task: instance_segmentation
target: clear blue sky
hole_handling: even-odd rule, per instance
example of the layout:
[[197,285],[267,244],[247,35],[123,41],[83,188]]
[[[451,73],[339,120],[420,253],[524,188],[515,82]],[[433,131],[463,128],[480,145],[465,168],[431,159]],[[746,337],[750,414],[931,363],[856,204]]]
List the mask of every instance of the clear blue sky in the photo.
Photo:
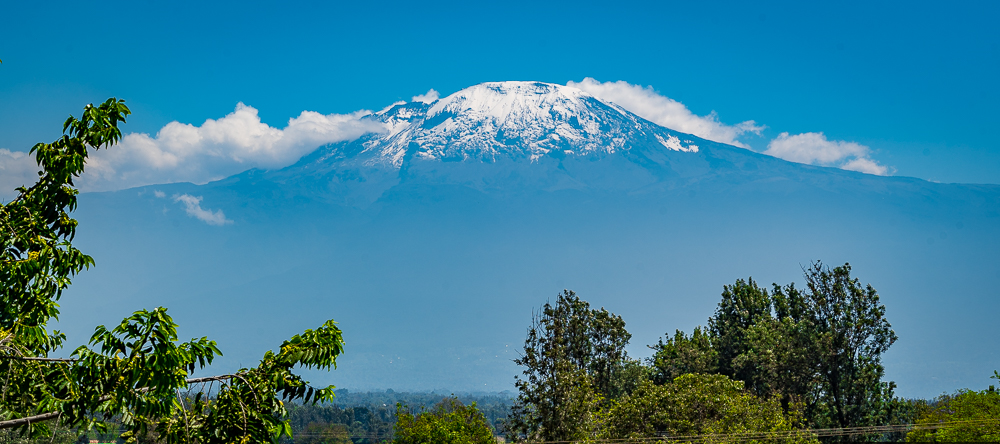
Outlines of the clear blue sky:
[[856,142],[872,148],[872,158],[897,170],[895,174],[949,182],[1000,183],[1000,143],[995,133],[1000,116],[1000,2],[933,3],[761,2],[532,2],[271,2],[19,2],[4,5],[0,34],[0,147],[15,151],[56,136],[62,120],[85,104],[113,96],[125,98],[135,111],[126,131],[154,133],[171,120],[196,124],[231,113],[238,101],[257,108],[264,122],[281,128],[304,109],[334,114],[379,107],[434,89],[444,94],[487,80],[535,80],[562,83],[587,77],[651,86],[702,116],[716,110],[721,122],[732,124],[751,119],[768,127],[762,136],[746,140],[758,152],[780,133],[824,132],[830,139]]

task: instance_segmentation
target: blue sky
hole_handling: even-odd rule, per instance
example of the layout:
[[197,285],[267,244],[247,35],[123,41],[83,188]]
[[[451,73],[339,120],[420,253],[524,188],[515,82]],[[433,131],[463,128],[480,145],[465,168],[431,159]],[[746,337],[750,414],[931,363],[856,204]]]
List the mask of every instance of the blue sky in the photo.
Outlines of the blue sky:
[[[280,169],[321,144],[357,137],[367,131],[359,110],[378,110],[398,100],[431,99],[486,81],[535,80],[579,87],[665,126],[798,161],[948,182],[1000,184],[1000,142],[995,134],[1000,117],[1000,2],[930,3],[912,2],[558,2],[532,1],[497,3],[471,2],[140,2],[21,2],[3,5],[0,21],[0,202],[23,178],[32,179],[31,159],[21,154],[36,142],[55,139],[67,114],[79,115],[83,105],[113,96],[126,99],[133,111],[122,146],[93,157],[81,187],[94,190],[183,181],[200,183],[255,167]],[[886,297],[926,296],[901,305],[892,322],[911,331],[941,324],[958,337],[936,332],[906,334],[889,369],[908,393],[924,396],[982,382],[981,368],[997,360],[975,347],[952,347],[951,338],[981,335],[993,324],[967,320],[967,306],[989,304],[991,243],[968,233],[994,233],[992,218],[947,227],[958,248],[947,250],[943,228],[905,240],[871,254],[857,254],[869,231],[843,242],[819,235],[792,250],[771,250],[769,263],[734,256],[726,266],[713,265],[688,276],[674,270],[681,286],[709,299],[692,299],[691,317],[679,310],[672,322],[704,323],[723,283],[753,274],[768,282],[786,282],[799,277],[796,265],[814,259],[857,261],[860,277],[873,276]],[[216,234],[241,228],[236,211],[207,195],[173,195],[175,208],[206,223],[203,245],[171,244],[171,255],[136,262],[131,243],[104,242],[108,239],[136,239],[157,244],[167,216],[128,237],[120,234],[154,215],[117,218],[101,235],[81,234],[104,266],[82,276],[74,288],[85,290],[76,307],[92,305],[104,317],[114,310],[130,311],[155,297],[118,302],[178,276],[180,283],[154,294],[181,293],[169,306],[182,311],[193,285],[176,259],[232,238]],[[610,298],[603,275],[556,275],[543,268],[520,295],[551,295],[565,284]],[[932,385],[921,381],[943,369],[962,375]],[[452,279],[444,274],[424,282],[428,295]],[[961,298],[941,311],[938,298],[949,291]],[[212,250],[199,268],[206,276],[215,273]],[[92,212],[115,214],[116,208],[94,206]],[[656,338],[636,334],[637,348]],[[260,350],[250,339],[233,347]],[[940,263],[965,273],[941,273]],[[655,318],[655,334],[670,323]],[[667,310],[644,310],[651,320]],[[96,321],[88,317],[83,323],[87,332]],[[481,283],[468,278],[469,293]]]
[[114,96],[125,98],[135,113],[125,131],[154,134],[171,121],[195,124],[227,116],[241,102],[257,109],[262,122],[281,129],[304,110],[340,114],[378,108],[434,89],[444,95],[483,81],[536,80],[563,84],[589,77],[601,82],[621,81],[654,88],[658,94],[680,102],[700,117],[714,113],[726,126],[752,120],[766,129],[739,139],[759,152],[782,134],[823,133],[828,140],[867,146],[867,156],[894,174],[947,182],[1000,183],[1000,146],[994,133],[1000,114],[1000,28],[995,23],[1000,4],[993,2],[942,4],[920,3],[805,3],[649,2],[527,2],[482,4],[475,2],[400,3],[118,2],[6,5],[0,40],[0,150],[23,151],[36,142],[54,139],[66,114],[78,113],[83,104]]

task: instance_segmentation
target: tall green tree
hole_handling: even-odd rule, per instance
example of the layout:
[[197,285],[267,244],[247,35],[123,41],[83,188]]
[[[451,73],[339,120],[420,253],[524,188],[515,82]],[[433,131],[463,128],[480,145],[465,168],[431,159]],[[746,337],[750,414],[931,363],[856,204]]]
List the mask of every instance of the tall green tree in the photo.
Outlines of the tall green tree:
[[714,315],[709,319],[708,323],[712,338],[712,344],[718,355],[719,373],[744,382],[750,390],[760,395],[764,392],[759,376],[754,368],[735,366],[734,363],[740,355],[747,353],[750,346],[748,339],[751,330],[755,325],[772,320],[770,295],[751,278],[746,281],[738,280],[732,285],[723,286],[722,298]]
[[743,382],[748,390],[760,397],[778,396],[786,410],[796,403],[803,403],[807,420],[813,427],[853,427],[885,423],[898,414],[900,403],[893,400],[894,383],[885,381],[881,357],[897,338],[886,318],[886,310],[874,288],[852,277],[850,264],[831,269],[816,261],[803,271],[807,286],[801,289],[792,284],[782,287],[775,284],[770,292],[756,284],[752,279],[725,286],[716,312],[709,320],[709,335],[700,339],[697,331],[689,338],[681,333],[652,347],[657,350],[653,363],[660,383],[680,372],[697,369],[704,372],[714,372],[707,363],[714,352],[718,360],[717,372]]
[[534,318],[526,337],[523,355],[513,361],[525,369],[515,382],[519,392],[508,421],[508,437],[512,439],[539,439],[547,441],[576,440],[585,438],[591,431],[593,414],[601,404],[622,392],[620,375],[627,372],[636,373],[629,364],[625,348],[631,336],[626,330],[622,318],[604,309],[596,310],[570,290],[557,296],[555,304],[546,303]]
[[[72,245],[78,224],[69,214],[76,208],[78,192],[73,181],[83,173],[89,151],[111,147],[121,139],[120,125],[130,113],[124,101],[112,98],[97,106],[87,105],[80,119],[70,116],[63,125],[63,136],[51,143],[38,143],[31,150],[41,170],[38,181],[33,186],[17,188],[18,196],[0,207],[0,374],[4,374],[0,391],[0,429],[14,429],[22,435],[35,437],[51,435],[50,421],[82,432],[90,429],[107,430],[113,418],[125,429],[124,437],[133,441],[153,434],[170,443],[274,442],[290,432],[282,399],[311,402],[333,399],[333,387],[315,389],[292,371],[296,367],[331,369],[343,348],[342,335],[333,320],[282,343],[279,352],[267,352],[258,366],[218,377],[191,378],[192,372],[210,365],[215,357],[221,354],[214,341],[202,338],[180,343],[176,325],[164,308],[138,311],[113,328],[98,326],[88,346],[78,348],[66,359],[48,357],[62,346],[66,336],[47,327],[49,321],[58,318],[60,297],[76,275],[94,264],[94,260]],[[179,396],[180,391],[209,380],[218,382],[221,387],[211,402],[202,394],[188,403]]]
[[898,338],[886,317],[886,308],[881,302],[877,291],[870,285],[862,285],[857,278],[852,278],[850,264],[831,269],[816,261],[804,272],[808,291],[798,292],[790,288],[778,296],[788,308],[782,306],[781,311],[788,310],[786,318],[803,324],[811,339],[809,351],[812,357],[818,383],[817,409],[826,411],[821,417],[830,421],[820,426],[853,427],[880,424],[883,420],[882,414],[893,397],[895,383],[883,381],[884,373],[881,357]]

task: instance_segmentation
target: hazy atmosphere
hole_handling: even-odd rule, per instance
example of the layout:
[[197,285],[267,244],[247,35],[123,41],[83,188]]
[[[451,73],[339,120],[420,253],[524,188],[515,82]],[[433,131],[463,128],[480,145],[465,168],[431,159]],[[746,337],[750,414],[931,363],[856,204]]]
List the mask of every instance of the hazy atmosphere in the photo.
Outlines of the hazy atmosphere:
[[[138,310],[167,306],[181,340],[206,336],[222,350],[210,368],[191,370],[192,378],[242,371],[290,337],[332,319],[343,333],[343,350],[336,349],[336,370],[299,361],[300,373],[313,384],[358,392],[423,392],[526,396],[514,376],[528,376],[531,332],[553,307],[579,300],[620,317],[629,336],[621,344],[623,369],[644,368],[656,385],[685,374],[719,374],[747,384],[747,394],[779,393],[789,416],[788,387],[762,383],[738,369],[764,347],[726,364],[726,298],[757,297],[777,323],[799,290],[819,295],[822,278],[848,273],[878,319],[864,347],[887,399],[929,399],[964,388],[982,392],[1000,367],[996,314],[1000,301],[1000,150],[994,124],[1000,120],[1000,40],[997,2],[969,2],[948,6],[911,2],[803,3],[540,2],[472,3],[69,2],[8,5],[0,39],[0,202],[20,205],[18,186],[31,187],[45,173],[31,146],[59,138],[66,118],[114,96],[131,110],[113,146],[89,151],[85,170],[70,184],[80,190],[72,245],[95,259],[63,292],[48,328],[66,333],[65,347],[46,349],[45,356],[67,358],[102,325],[114,326]],[[663,367],[668,352],[705,331],[719,355],[718,367]],[[596,369],[592,380],[606,413],[626,404],[621,394]],[[554,441],[545,427],[517,429],[509,419],[505,436]],[[783,329],[767,347],[767,354],[795,342]],[[857,426],[841,420],[808,419],[809,428]],[[589,437],[633,436],[606,424]],[[482,398],[479,403],[502,413],[507,405]],[[502,415],[486,412],[497,436]],[[28,307],[7,302],[13,320]],[[839,305],[815,295],[819,311]],[[806,402],[806,418],[821,418]]]

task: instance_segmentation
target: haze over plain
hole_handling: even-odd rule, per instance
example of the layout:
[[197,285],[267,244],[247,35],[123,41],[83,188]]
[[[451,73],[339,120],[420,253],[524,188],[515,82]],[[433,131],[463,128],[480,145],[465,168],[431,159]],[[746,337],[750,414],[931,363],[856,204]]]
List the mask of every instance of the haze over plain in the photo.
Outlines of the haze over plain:
[[[113,194],[89,195],[82,202],[80,242],[98,261],[98,268],[83,275],[65,301],[67,313],[99,300],[97,312],[63,317],[68,329],[82,337],[89,328],[150,304],[169,306],[191,335],[221,337],[232,360],[247,362],[272,341],[330,316],[342,321],[351,349],[331,381],[345,387],[479,388],[479,383],[462,375],[487,374],[485,389],[508,384],[514,369],[500,353],[518,345],[532,309],[564,287],[576,289],[587,299],[626,315],[637,355],[659,335],[705,322],[723,284],[751,275],[764,283],[797,281],[800,265],[816,258],[834,264],[850,260],[860,278],[880,289],[901,339],[887,357],[888,377],[900,383],[900,394],[927,396],[960,387],[978,387],[996,361],[996,353],[966,338],[989,337],[997,268],[988,252],[996,245],[995,202],[939,193],[922,201],[910,194],[892,205],[845,192],[828,205],[829,196],[774,197],[750,206],[701,189],[660,201],[591,201],[574,194],[551,203],[538,195],[517,203],[523,212],[508,212],[510,203],[448,191],[439,202],[423,202],[424,193],[395,193],[377,216],[299,212],[310,203],[236,193],[237,185],[149,187],[116,201]],[[776,7],[751,13],[734,8],[722,15],[676,7],[673,35],[684,43],[665,48],[643,28],[610,22],[633,44],[617,55],[647,54],[610,65],[599,50],[611,46],[583,33],[592,53],[586,58],[577,44],[551,54],[524,43],[546,38],[538,30],[455,43],[440,54],[462,54],[463,64],[427,49],[395,53],[393,63],[430,68],[404,76],[373,54],[392,42],[383,31],[361,46],[312,44],[330,55],[301,57],[302,46],[274,52],[277,62],[237,71],[259,47],[197,23],[207,21],[229,30],[270,18],[275,23],[322,15],[249,8],[223,21],[221,11],[171,23],[161,19],[123,43],[131,75],[105,75],[113,69],[99,66],[73,77],[49,67],[84,55],[50,35],[36,37],[35,48],[3,46],[3,115],[4,181],[26,159],[17,155],[35,141],[52,139],[61,119],[84,104],[115,94],[133,103],[132,140],[100,159],[88,186],[97,191],[178,181],[204,183],[255,167],[278,172],[324,143],[354,140],[369,130],[358,108],[380,109],[398,99],[422,103],[489,79],[541,79],[584,89],[676,131],[808,163],[953,182],[997,183],[997,154],[988,127],[997,86],[983,80],[996,73],[996,41],[973,24],[978,14],[934,13],[937,29],[952,29],[951,36],[922,34],[917,25],[933,19],[929,11],[887,7],[849,18],[850,6],[814,26],[831,27],[839,16],[852,31],[825,37],[803,31],[799,19],[815,12]],[[126,50],[137,42],[150,44],[180,67],[182,55],[201,68],[168,77],[145,52]],[[750,29],[747,38],[781,55],[737,54],[734,61],[725,37]],[[520,48],[517,55],[540,63],[497,64],[489,42]],[[504,16],[525,28],[555,13],[545,4],[534,13]],[[875,18],[905,14],[912,21],[881,31],[864,25]],[[184,38],[222,41],[214,58],[203,48],[183,50]],[[851,183],[899,183],[807,167]],[[247,39],[273,49],[290,37],[277,33]],[[477,357],[479,364],[436,373],[440,363]],[[246,327],[266,316],[280,320],[275,333]],[[442,35],[439,17],[418,15],[431,36]],[[622,17],[625,9],[573,13],[594,23],[600,14]],[[375,353],[378,348],[430,355],[424,365],[401,353]],[[136,18],[142,10],[111,6],[102,12]],[[563,218],[586,221],[575,231],[556,230]],[[892,28],[911,38],[891,51],[877,52],[893,45]],[[403,6],[382,19],[382,23],[402,22]],[[613,183],[628,189],[634,175],[621,175]],[[947,45],[961,39],[972,43],[956,51]],[[311,219],[340,221],[327,226],[299,221]],[[291,36],[321,32],[295,26]],[[449,6],[455,17],[477,12]],[[783,42],[788,33],[804,37],[800,43]],[[350,33],[346,21],[331,32]],[[194,33],[168,33],[190,25]],[[567,25],[547,19],[550,30]],[[356,14],[347,8],[327,17]],[[714,36],[696,44],[694,34]],[[129,159],[127,153],[159,154]]]

